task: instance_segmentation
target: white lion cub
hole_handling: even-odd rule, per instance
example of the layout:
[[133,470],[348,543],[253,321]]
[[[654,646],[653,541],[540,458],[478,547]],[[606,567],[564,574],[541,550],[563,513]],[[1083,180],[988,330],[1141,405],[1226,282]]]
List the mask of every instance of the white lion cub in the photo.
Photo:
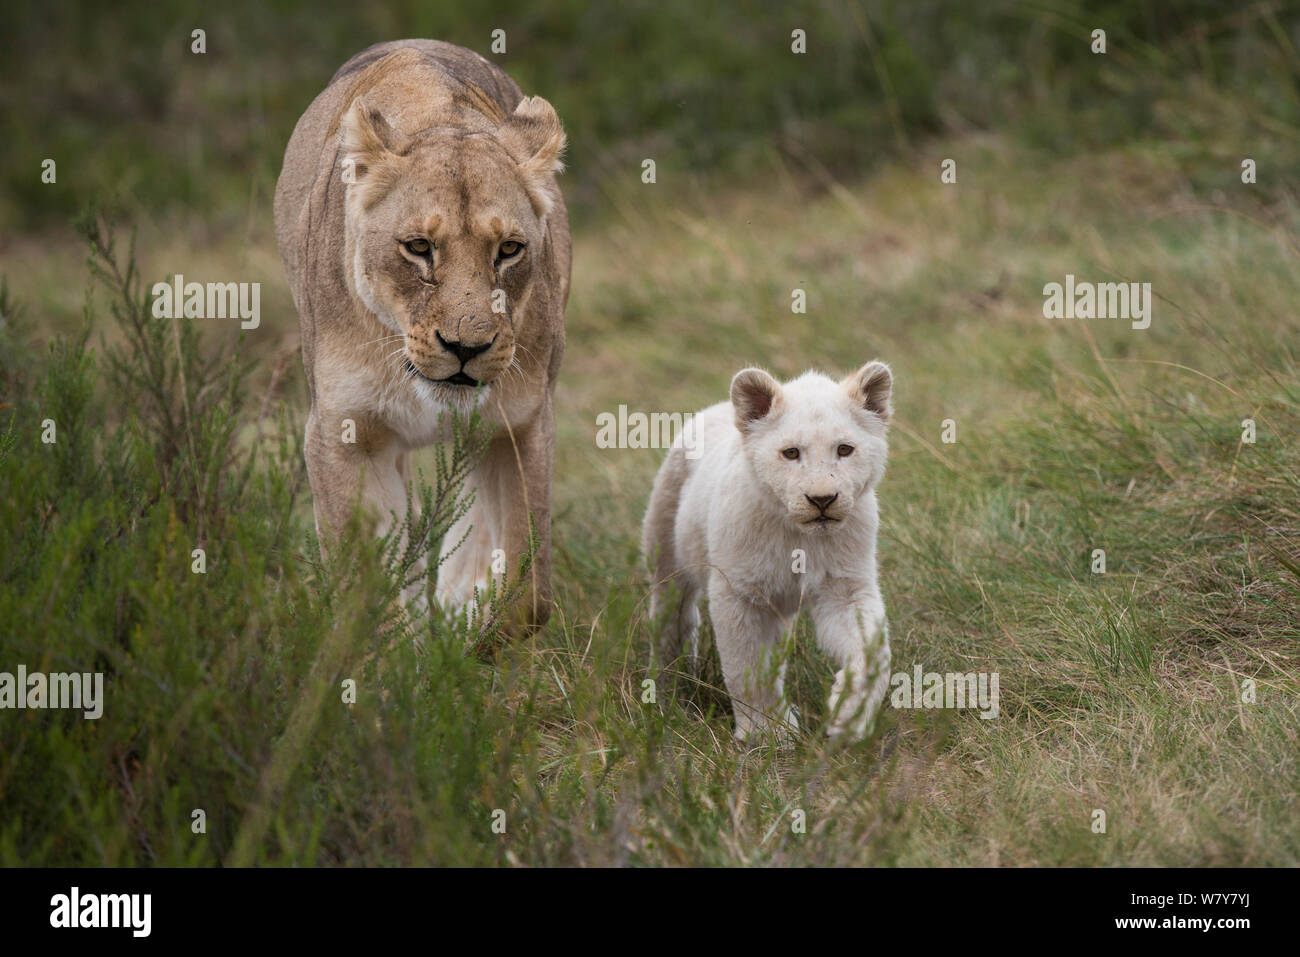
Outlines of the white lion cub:
[[643,546],[653,569],[651,617],[667,614],[661,651],[670,662],[688,641],[691,667],[698,653],[699,597],[706,593],[725,680],[735,714],[735,736],[743,741],[752,731],[797,726],[797,717],[783,694],[782,634],[802,607],[809,608],[819,644],[840,666],[829,701],[828,735],[860,739],[869,731],[888,688],[890,659],[885,611],[877,580],[876,549],[878,518],[875,487],[883,476],[887,457],[886,428],[891,412],[892,375],[887,365],[873,360],[840,383],[812,371],[782,386],[762,369],[743,369],[731,382],[730,400],[699,413],[671,450],[656,479],[644,523]]

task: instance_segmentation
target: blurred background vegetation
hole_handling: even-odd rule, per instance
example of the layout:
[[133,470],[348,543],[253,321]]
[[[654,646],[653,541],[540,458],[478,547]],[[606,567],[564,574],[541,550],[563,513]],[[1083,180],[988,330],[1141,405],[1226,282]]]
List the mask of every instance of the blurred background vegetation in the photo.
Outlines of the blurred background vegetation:
[[[88,198],[111,194],[152,215],[181,208],[200,212],[212,224],[267,215],[283,150],[296,119],[340,64],[370,43],[406,36],[434,37],[472,48],[502,65],[524,89],[553,100],[570,134],[567,194],[583,215],[598,209],[602,181],[654,155],[663,176],[765,168],[773,152],[794,166],[839,175],[866,171],[885,158],[904,156],[929,134],[996,130],[1056,156],[1143,138],[1178,138],[1190,168],[1214,142],[1250,142],[1260,152],[1295,161],[1300,114],[1295,4],[1281,0],[1237,4],[1209,0],[964,2],[960,0],[805,0],[777,5],[750,0],[713,5],[686,0],[462,4],[408,0],[379,3],[309,3],[258,0],[96,3],[11,0],[0,13],[5,80],[0,89],[0,164],[6,178],[0,220],[6,231],[66,222]],[[40,160],[57,158],[62,189],[50,190],[39,181]],[[1089,49],[1092,29],[1106,29],[1108,52],[1100,57]],[[807,31],[808,54],[791,54],[791,30]],[[194,28],[206,29],[207,54],[189,52]],[[507,53],[490,53],[490,34],[506,29]],[[1236,175],[1224,165],[1223,184]]]

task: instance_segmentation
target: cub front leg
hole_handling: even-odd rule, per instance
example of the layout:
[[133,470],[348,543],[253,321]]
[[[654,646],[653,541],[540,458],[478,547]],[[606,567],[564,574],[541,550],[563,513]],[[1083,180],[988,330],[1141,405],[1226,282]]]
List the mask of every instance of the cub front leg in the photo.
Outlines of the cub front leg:
[[735,719],[735,738],[743,742],[753,733],[771,730],[798,731],[797,717],[784,696],[785,661],[781,644],[781,620],[773,609],[750,602],[735,594],[720,573],[715,572],[709,577],[709,610],[727,690],[732,702]]
[[861,741],[870,731],[889,687],[891,660],[884,606],[878,595],[854,594],[846,597],[837,595],[827,596],[812,604],[812,616],[818,644],[834,660],[842,666],[835,677],[828,703],[828,736]]

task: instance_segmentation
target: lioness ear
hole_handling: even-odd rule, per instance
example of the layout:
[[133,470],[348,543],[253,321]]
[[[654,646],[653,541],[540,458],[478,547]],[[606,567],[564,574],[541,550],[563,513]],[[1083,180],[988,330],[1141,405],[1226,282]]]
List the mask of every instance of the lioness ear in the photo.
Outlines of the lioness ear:
[[522,99],[514,112],[498,130],[497,135],[515,159],[535,213],[540,218],[544,218],[552,207],[553,201],[548,180],[552,175],[563,171],[562,153],[566,143],[566,138],[556,112],[549,102],[541,97],[535,96]]
[[[382,165],[385,159],[403,154],[408,146],[407,136],[393,128],[377,110],[369,108],[362,98],[358,97],[346,113],[340,125],[340,140],[345,164],[345,182],[361,182],[368,172]],[[349,179],[346,174],[349,169],[353,178]]]
[[730,397],[734,410],[737,429],[744,433],[756,422],[768,415],[780,400],[781,392],[780,386],[773,377],[763,370],[755,368],[747,368],[737,373],[731,382]]
[[891,399],[892,395],[892,373],[887,365],[879,361],[873,360],[845,379],[842,384],[853,402],[876,414],[887,423],[892,413]]

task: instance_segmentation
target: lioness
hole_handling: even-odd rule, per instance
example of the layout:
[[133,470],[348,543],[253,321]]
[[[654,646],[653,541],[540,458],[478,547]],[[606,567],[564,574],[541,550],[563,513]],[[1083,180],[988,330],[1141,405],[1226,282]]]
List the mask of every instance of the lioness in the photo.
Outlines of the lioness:
[[[651,616],[667,613],[664,651],[670,660],[689,642],[689,664],[697,659],[698,599],[706,594],[726,687],[733,703],[736,738],[743,740],[755,730],[797,728],[797,716],[783,694],[782,626],[804,607],[810,610],[819,646],[840,665],[828,703],[827,735],[857,740],[868,734],[889,685],[890,654],[885,610],[877,579],[876,550],[878,518],[875,488],[883,476],[887,458],[886,430],[891,413],[892,374],[885,364],[873,360],[839,383],[813,371],[783,385],[761,369],[742,369],[731,382],[730,400],[701,412],[671,450],[656,479],[644,523],[643,548],[653,567]],[[701,455],[687,455],[686,438]]]
[[358,496],[375,518],[381,535],[406,514],[409,450],[447,438],[449,410],[478,411],[496,433],[471,478],[475,504],[447,538],[447,551],[473,529],[441,568],[437,597],[445,604],[464,605],[489,581],[495,553],[512,573],[528,545],[531,515],[540,544],[515,622],[529,629],[546,621],[550,604],[550,512],[554,438],[553,393],[564,348],[563,315],[569,288],[571,246],[566,208],[556,181],[566,137],[553,107],[541,97],[527,98],[503,71],[469,50],[434,40],[404,40],[375,45],[346,62],[295,125],[274,197],[277,240],[300,319],[302,355],[311,399],[305,446],[318,532],[323,544],[339,534]]

